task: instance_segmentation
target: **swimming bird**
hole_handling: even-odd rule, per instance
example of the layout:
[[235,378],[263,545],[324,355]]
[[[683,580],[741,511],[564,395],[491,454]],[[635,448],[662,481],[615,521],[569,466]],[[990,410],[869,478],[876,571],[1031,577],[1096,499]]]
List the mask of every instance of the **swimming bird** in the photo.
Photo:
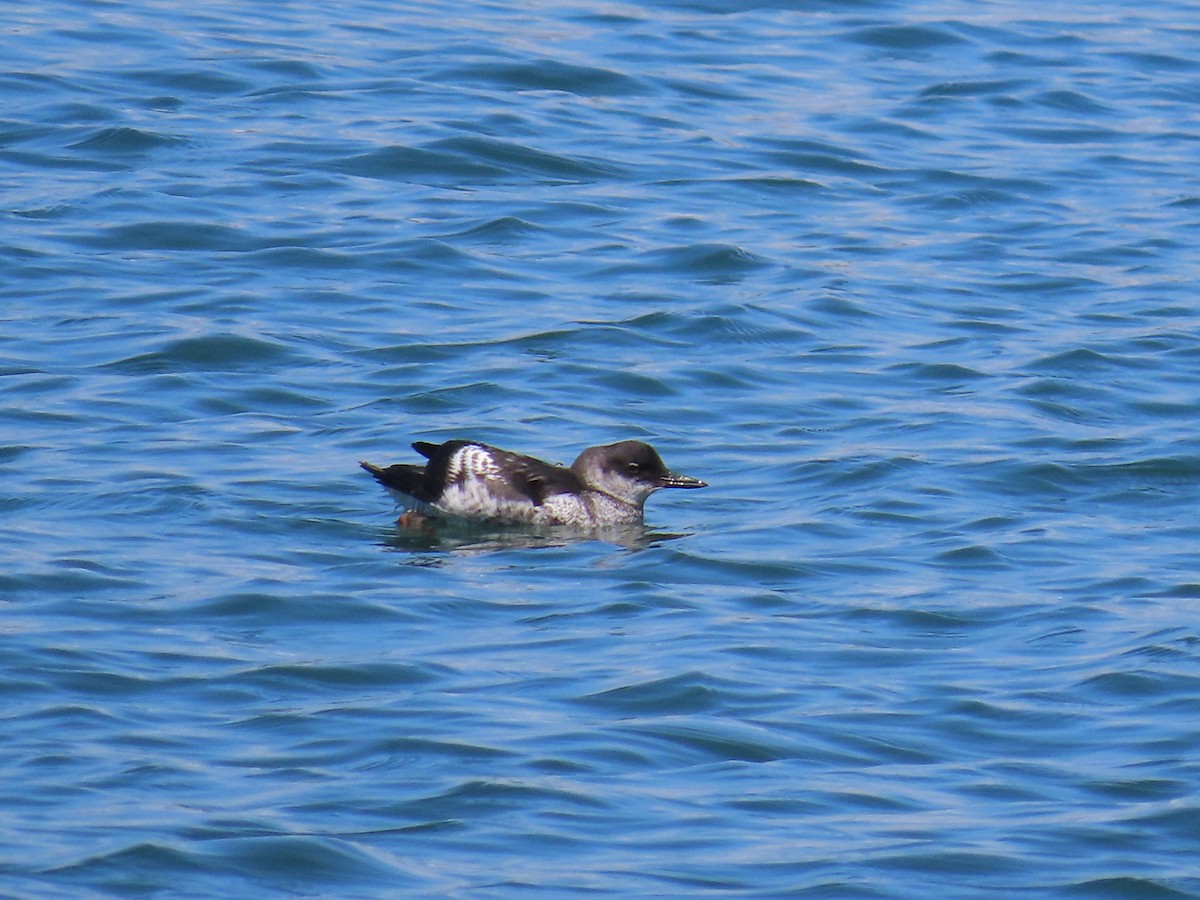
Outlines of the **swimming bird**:
[[457,518],[505,524],[562,525],[583,528],[642,524],[644,503],[659,488],[706,488],[705,481],[669,471],[656,451],[647,443],[631,440],[585,449],[569,468],[469,440],[452,440],[439,444],[417,441],[411,446],[428,460],[425,464],[398,464],[385,467],[359,462],[378,482],[402,499],[411,498],[426,508]]

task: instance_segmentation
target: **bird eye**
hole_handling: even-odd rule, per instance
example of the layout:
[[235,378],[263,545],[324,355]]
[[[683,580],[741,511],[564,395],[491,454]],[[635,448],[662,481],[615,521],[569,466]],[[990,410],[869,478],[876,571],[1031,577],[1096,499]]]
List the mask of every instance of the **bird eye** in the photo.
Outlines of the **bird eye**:
[[640,466],[637,462],[632,462],[628,464],[627,469],[630,473],[636,473],[640,470]]

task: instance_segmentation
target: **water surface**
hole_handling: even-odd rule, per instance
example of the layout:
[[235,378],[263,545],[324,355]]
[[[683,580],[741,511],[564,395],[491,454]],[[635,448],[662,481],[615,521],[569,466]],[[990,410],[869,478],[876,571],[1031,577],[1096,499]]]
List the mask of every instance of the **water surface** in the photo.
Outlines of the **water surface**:
[[[1200,593],[1200,320],[1195,295],[1200,214],[1200,33],[1190,4],[874,2],[399,4],[136,4],[51,0],[10,11],[0,36],[0,468],[0,711],[0,893],[18,897],[697,895],[853,897],[1199,897]],[[565,462],[587,445],[638,437],[711,488],[653,497],[645,536],[624,542],[401,534],[390,499],[356,465],[413,459],[409,441],[470,437]]]

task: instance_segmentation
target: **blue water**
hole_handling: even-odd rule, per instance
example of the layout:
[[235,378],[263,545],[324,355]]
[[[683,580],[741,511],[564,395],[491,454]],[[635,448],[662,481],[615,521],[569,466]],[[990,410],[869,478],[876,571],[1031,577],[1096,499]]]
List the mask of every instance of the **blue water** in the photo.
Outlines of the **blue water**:
[[[1193,3],[860,2],[284,3],[46,0],[5,9],[0,47],[0,895],[18,897],[448,896],[1199,897],[1200,877],[1200,33]],[[656,494],[639,541],[524,541],[505,534],[403,533],[391,502],[356,463],[413,460],[409,441],[470,437],[562,462],[587,445],[634,437],[654,442],[670,466],[711,482],[708,490]]]

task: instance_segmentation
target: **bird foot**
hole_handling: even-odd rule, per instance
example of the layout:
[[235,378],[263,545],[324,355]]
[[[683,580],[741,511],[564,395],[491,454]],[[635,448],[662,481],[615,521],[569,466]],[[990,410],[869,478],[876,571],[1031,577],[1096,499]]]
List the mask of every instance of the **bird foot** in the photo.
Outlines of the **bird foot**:
[[432,528],[434,522],[433,518],[415,510],[409,510],[399,516],[396,523],[399,528],[408,529],[415,529]]

